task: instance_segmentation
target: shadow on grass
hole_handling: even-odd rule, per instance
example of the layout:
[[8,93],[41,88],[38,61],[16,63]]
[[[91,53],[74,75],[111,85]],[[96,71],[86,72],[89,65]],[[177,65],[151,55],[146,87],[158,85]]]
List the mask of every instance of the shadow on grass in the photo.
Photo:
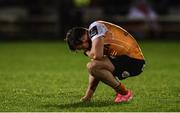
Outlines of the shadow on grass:
[[[109,101],[98,101],[94,102],[78,102],[63,104],[56,104],[58,105],[54,104],[43,105],[43,107],[48,108],[59,108],[60,109],[73,108],[88,107],[100,107],[111,106],[119,104],[121,103],[114,103],[115,102]],[[120,104],[128,104],[126,103],[122,103]]]

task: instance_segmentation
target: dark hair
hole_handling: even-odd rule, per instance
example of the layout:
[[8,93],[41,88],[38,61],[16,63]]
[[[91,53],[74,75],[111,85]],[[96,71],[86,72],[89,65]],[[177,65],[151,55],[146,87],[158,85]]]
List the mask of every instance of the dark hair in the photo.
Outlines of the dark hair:
[[71,29],[67,32],[65,40],[67,41],[68,45],[70,50],[75,51],[76,49],[76,45],[82,44],[82,43],[81,39],[83,35],[84,35],[87,30],[86,28],[80,27],[75,27]]

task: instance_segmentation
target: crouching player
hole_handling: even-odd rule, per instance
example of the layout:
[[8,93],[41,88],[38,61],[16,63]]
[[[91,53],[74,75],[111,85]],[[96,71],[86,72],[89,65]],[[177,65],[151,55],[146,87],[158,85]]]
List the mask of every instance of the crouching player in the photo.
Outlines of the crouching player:
[[90,101],[98,85],[99,81],[101,81],[114,89],[116,93],[116,98],[115,96],[114,102],[120,103],[121,102],[126,102],[132,99],[133,95],[131,90],[126,89],[125,85],[124,85],[118,80],[122,80],[131,77],[139,75],[143,70],[144,65],[145,67],[145,62],[144,57],[138,44],[134,38],[125,30],[119,26],[116,25],[108,22],[102,21],[95,21],[90,25],[88,29],[87,28],[79,27],[75,27],[71,29],[67,32],[66,39],[68,45],[70,49],[70,50],[74,51],[79,50],[83,50],[85,55],[89,57],[91,59],[89,63],[87,63],[87,67],[89,74],[89,81],[87,89],[85,94],[81,99],[81,101]]

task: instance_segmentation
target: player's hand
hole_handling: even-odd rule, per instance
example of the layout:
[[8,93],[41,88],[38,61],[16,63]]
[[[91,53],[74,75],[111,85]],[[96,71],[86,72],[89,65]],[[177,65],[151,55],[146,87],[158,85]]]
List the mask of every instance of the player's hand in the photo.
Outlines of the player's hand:
[[81,98],[80,101],[83,102],[90,102],[91,100],[91,98],[85,96]]

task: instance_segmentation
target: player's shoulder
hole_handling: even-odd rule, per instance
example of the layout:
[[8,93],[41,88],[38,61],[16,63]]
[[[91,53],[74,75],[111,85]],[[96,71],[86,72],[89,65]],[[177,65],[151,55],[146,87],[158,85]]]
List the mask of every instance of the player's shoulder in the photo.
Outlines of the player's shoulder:
[[89,27],[89,29],[93,28],[95,26],[102,26],[108,28],[118,28],[123,29],[121,27],[117,25],[110,22],[101,20],[97,20],[97,21],[92,22]]
[[108,30],[107,27],[104,23],[104,21],[98,20],[99,21],[95,21],[91,23],[89,27],[89,31],[91,31],[95,29],[98,31],[107,31]]
[[101,21],[95,21],[91,23],[89,27],[89,29],[93,28],[94,26],[98,26],[102,24]]
[[106,26],[102,23],[100,22],[102,21],[94,21],[91,25],[90,23],[89,30],[89,35],[92,40],[96,39],[97,38],[105,35],[105,34],[108,30]]

